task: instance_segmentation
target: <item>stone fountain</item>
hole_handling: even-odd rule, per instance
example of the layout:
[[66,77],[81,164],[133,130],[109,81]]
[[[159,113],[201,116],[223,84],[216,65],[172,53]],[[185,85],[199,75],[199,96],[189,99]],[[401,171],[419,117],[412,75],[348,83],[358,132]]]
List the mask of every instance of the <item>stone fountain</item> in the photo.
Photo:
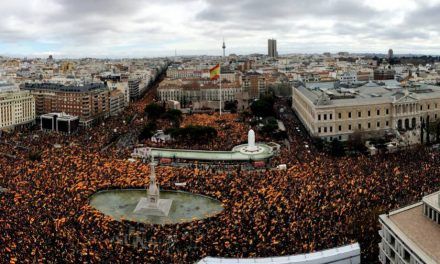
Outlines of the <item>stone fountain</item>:
[[260,153],[265,150],[264,149],[255,143],[255,134],[254,130],[250,129],[248,133],[248,144],[246,145],[242,145],[238,150],[244,154],[255,154]]

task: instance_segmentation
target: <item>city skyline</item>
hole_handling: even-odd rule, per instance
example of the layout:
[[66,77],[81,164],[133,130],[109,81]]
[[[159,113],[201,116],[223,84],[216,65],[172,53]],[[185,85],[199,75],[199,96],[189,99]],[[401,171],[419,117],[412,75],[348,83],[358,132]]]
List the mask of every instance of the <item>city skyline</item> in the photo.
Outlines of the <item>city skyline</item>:
[[51,54],[59,58],[74,58],[87,57],[106,58],[174,56],[175,52],[179,55],[222,55],[221,47],[223,36],[227,45],[226,54],[235,54],[267,53],[267,38],[274,38],[278,40],[279,55],[294,53],[316,53],[346,51],[354,53],[385,53],[389,48],[393,48],[396,54],[415,54],[440,55],[440,48],[437,44],[440,39],[440,31],[436,28],[437,14],[440,9],[440,0],[422,0],[386,1],[372,0],[361,3],[351,0],[316,0],[311,2],[279,0],[268,4],[262,1],[229,1],[193,0],[187,1],[173,0],[166,3],[149,3],[145,1],[95,1],[35,0],[29,1],[0,2],[0,7],[5,15],[0,22],[0,55],[11,56],[45,57]]
[[0,103],[0,263],[148,263],[207,264],[229,263],[338,264],[440,263],[440,52],[437,48],[440,32],[435,28],[440,1],[342,0],[277,0],[264,2],[260,0],[172,0],[166,1],[78,0],[18,0],[0,4]]

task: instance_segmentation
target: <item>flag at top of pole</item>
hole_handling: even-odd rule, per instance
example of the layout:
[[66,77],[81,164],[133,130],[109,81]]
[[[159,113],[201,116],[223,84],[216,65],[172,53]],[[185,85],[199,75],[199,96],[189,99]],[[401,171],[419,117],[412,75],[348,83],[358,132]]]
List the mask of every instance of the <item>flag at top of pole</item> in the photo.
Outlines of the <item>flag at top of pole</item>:
[[217,64],[217,65],[210,69],[210,79],[213,80],[218,80],[216,79],[220,78],[220,64]]

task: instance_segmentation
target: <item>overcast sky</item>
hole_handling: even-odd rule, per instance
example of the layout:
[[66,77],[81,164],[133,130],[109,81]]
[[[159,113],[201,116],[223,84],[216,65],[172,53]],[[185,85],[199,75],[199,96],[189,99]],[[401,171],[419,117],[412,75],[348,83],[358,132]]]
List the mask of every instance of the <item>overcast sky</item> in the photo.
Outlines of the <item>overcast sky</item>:
[[256,52],[267,53],[267,38],[274,38],[278,39],[278,50],[280,54],[293,53],[321,53],[327,51],[371,52],[386,53],[389,48],[393,48],[395,53],[440,54],[440,0],[8,0],[0,0],[0,55],[31,56],[45,56],[52,54],[56,57],[139,57],[172,56],[177,49],[177,55],[221,55],[221,41],[225,38],[228,53],[247,54]]

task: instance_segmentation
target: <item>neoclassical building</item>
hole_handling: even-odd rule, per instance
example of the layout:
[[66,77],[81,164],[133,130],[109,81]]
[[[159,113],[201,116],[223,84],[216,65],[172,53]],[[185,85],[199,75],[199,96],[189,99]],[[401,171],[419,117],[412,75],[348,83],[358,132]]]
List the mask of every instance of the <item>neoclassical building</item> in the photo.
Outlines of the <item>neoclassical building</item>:
[[[160,101],[177,101],[181,103],[186,103],[190,102],[194,103],[198,102],[219,101],[220,93],[218,86],[208,85],[203,86],[198,84],[193,87],[190,85],[173,85],[159,86],[157,90],[158,96]],[[236,96],[242,92],[242,88],[233,84],[223,84],[221,92],[221,97],[222,101],[232,101],[236,100]]]
[[390,131],[406,132],[420,128],[424,121],[436,122],[440,116],[440,86],[420,84],[414,84],[402,86],[397,81],[383,81],[381,82],[366,82],[350,88],[338,87],[337,83],[307,83],[293,87],[293,109],[301,120],[311,136],[321,138],[329,141],[334,139],[347,140],[351,134],[357,131],[374,136]]
[[36,117],[35,110],[35,100],[33,96],[29,92],[25,91],[11,91],[7,92],[0,92],[0,129],[12,129],[17,126],[32,123],[34,122]]

